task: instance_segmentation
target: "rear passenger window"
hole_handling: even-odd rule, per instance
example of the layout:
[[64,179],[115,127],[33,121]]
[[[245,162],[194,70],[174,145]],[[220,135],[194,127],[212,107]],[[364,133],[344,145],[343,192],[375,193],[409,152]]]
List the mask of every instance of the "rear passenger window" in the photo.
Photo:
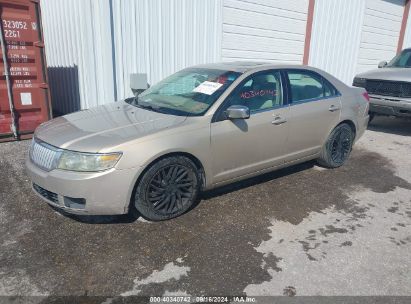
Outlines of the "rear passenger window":
[[337,96],[338,92],[330,83],[321,76],[313,72],[300,71],[296,72],[291,71],[287,73],[290,83],[291,97],[292,103],[296,103],[304,101],[319,99],[329,97]]

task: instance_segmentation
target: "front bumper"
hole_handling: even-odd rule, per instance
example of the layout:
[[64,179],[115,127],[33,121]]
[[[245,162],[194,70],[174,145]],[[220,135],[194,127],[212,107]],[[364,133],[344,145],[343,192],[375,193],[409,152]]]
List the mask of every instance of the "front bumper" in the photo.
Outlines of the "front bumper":
[[370,95],[370,113],[393,116],[404,117],[411,117],[411,99],[393,97],[385,96],[374,95]]
[[28,157],[26,163],[27,172],[32,181],[33,191],[41,198],[51,205],[72,214],[89,215],[114,215],[127,213],[132,193],[136,179],[141,172],[141,168],[126,169],[122,170],[112,169],[108,171],[93,173],[85,173],[57,170],[53,170],[49,172],[44,171],[33,164]]

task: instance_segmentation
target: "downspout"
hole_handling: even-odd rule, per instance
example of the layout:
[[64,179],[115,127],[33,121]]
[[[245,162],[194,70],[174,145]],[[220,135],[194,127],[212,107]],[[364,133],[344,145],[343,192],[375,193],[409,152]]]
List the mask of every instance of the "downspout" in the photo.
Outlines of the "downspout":
[[409,18],[411,2],[410,0],[406,0],[405,3],[404,10],[401,27],[399,39],[398,41],[397,54],[399,54],[402,52],[404,43],[405,34],[407,30],[408,18]]
[[15,138],[16,139],[18,139],[18,133],[16,123],[16,118],[14,104],[13,100],[12,87],[8,62],[7,55],[6,41],[5,41],[4,37],[3,22],[0,22],[0,39],[2,54],[4,69],[4,73],[6,80],[8,96],[9,105],[11,116],[11,123],[10,127]]
[[310,49],[311,45],[312,31],[314,17],[315,5],[315,0],[309,0],[306,29],[305,39],[304,48],[303,61],[303,65],[308,65],[309,63]]

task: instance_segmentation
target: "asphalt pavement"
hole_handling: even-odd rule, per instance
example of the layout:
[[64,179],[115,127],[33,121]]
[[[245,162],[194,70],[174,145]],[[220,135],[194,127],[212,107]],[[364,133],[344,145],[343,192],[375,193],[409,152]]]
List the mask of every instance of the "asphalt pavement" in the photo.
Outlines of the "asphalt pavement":
[[205,193],[196,209],[175,220],[153,223],[131,216],[103,217],[70,217],[57,212],[33,194],[24,167],[29,141],[0,143],[0,296],[57,296],[78,295],[99,296],[110,304],[116,296],[209,295],[242,295],[255,296],[292,295],[365,296],[411,296],[411,121],[378,117],[355,148],[347,165],[335,170],[325,170],[312,162],[292,167]]

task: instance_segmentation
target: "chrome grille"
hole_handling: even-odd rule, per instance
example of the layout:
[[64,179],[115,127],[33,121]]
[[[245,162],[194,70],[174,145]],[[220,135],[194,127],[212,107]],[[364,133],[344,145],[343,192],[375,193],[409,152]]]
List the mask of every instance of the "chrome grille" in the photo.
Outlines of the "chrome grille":
[[32,161],[32,162],[41,168],[47,171],[51,171],[55,166],[56,159],[58,158],[58,150],[53,147],[44,143],[40,143],[35,140],[33,140],[30,150],[30,157]]

